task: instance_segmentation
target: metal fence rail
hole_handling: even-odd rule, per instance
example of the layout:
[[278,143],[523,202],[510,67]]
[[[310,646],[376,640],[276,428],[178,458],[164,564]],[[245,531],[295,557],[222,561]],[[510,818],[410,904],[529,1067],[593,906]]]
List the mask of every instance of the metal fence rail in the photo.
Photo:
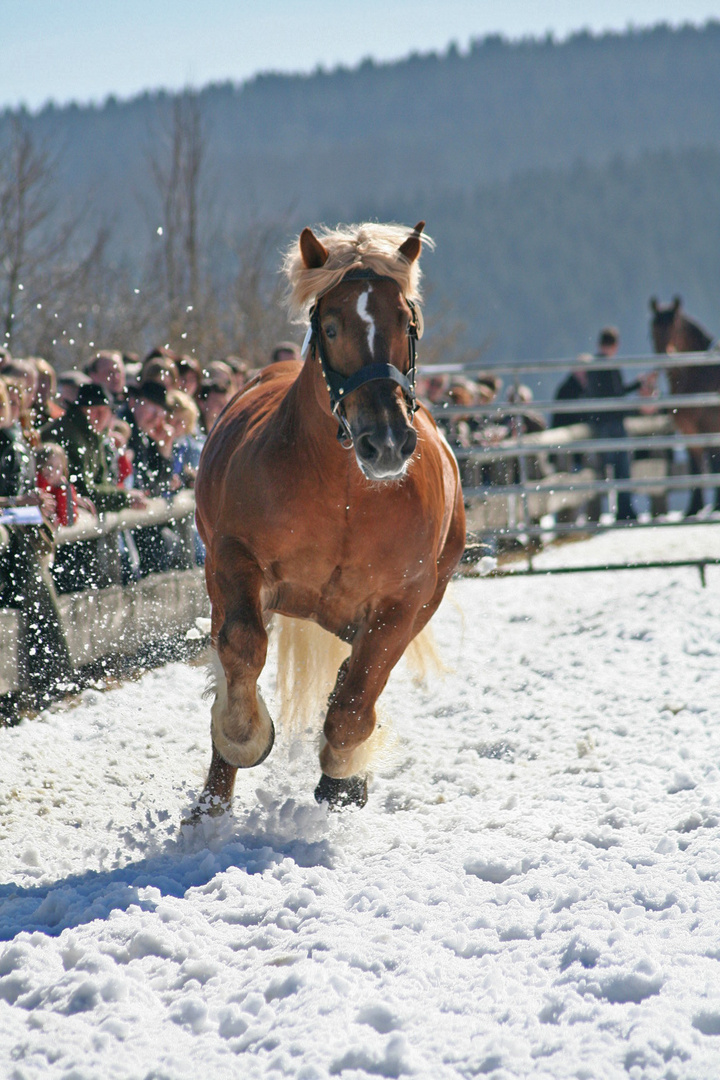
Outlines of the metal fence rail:
[[581,366],[586,370],[644,369],[648,371],[678,368],[712,366],[720,364],[720,345],[706,352],[663,354],[642,354],[626,356],[617,356],[611,359],[594,358],[590,361],[579,363],[577,357],[542,360],[510,360],[499,364],[483,365],[478,362],[439,364],[422,370],[423,374],[473,375],[482,372],[517,374],[521,373],[570,372]]
[[[490,426],[485,439],[481,430],[474,444],[453,447],[460,466],[471,537],[477,549],[479,543],[491,551],[504,544],[525,545],[532,573],[532,550],[545,540],[576,534],[594,534],[614,529],[641,530],[708,523],[706,518],[683,519],[681,512],[668,513],[668,498],[696,489],[720,488],[720,474],[707,467],[694,474],[689,450],[709,454],[720,465],[720,428],[697,435],[681,434],[672,421],[682,410],[699,409],[716,410],[720,422],[720,392],[674,395],[666,391],[654,396],[629,395],[617,398],[518,401],[497,401],[467,407],[446,402],[431,409],[438,423],[451,435],[461,420],[503,421],[510,435]],[[517,389],[523,375],[565,375],[580,368],[585,371],[622,370],[628,375],[673,369],[720,367],[720,350],[703,353],[614,357],[579,363],[577,359],[510,361],[499,365],[461,364],[436,365],[422,374],[475,377],[482,373],[504,376]],[[576,415],[624,414],[625,437],[600,437],[591,423],[577,423],[528,434],[523,431],[523,415],[540,414],[547,420]],[[650,499],[650,509],[637,521],[617,520],[617,495],[627,492]],[[632,464],[629,479],[615,477],[609,454],[627,453]],[[703,558],[703,566],[716,560]]]
[[[641,407],[655,411],[666,410],[673,413],[684,407],[698,408],[720,405],[720,393],[700,393],[691,395],[669,395],[650,398],[601,398],[597,399],[583,398],[579,407],[578,400],[532,401],[531,406],[534,412],[558,414],[565,413],[577,413],[580,408],[586,413],[619,412],[628,412],[637,411],[639,402],[643,403]],[[521,416],[528,411],[528,404],[505,402],[466,406],[451,404],[443,405],[433,410],[436,415],[441,417],[466,416],[507,416],[512,415]]]
[[[720,486],[720,475],[706,469],[695,476],[682,464],[689,448],[720,452],[720,430],[689,437],[673,431],[672,415],[683,409],[720,409],[720,392],[695,394],[566,401],[500,402],[471,406],[445,405],[432,409],[440,424],[451,427],[462,417],[507,418],[513,430],[510,437],[457,449],[468,513],[471,545],[513,543],[523,546],[528,560],[524,569],[515,564],[501,572],[534,573],[533,552],[548,539],[616,530],[669,529],[682,522],[679,515],[666,514],[668,493]],[[93,545],[99,575],[92,587],[58,595],[46,563],[25,534],[20,553],[27,564],[20,603],[0,610],[0,695],[48,685],[48,676],[67,679],[82,668],[112,654],[130,653],[151,639],[188,628],[208,607],[202,572],[196,565],[193,492],[183,491],[170,500],[153,500],[145,509],[80,519],[74,526],[58,529],[54,543],[59,554],[83,543]],[[178,568],[124,584],[118,538],[123,531],[170,524],[181,539],[182,555]],[[522,430],[522,414],[533,412],[558,416],[583,414],[625,413],[625,438],[598,438],[589,423],[575,424],[526,435]],[[679,355],[623,357],[583,364],[584,370],[632,369],[645,371],[720,365],[720,352]],[[578,360],[512,361],[492,368],[493,374],[510,375],[516,388],[522,374],[566,373],[578,367]],[[620,492],[650,496],[652,514],[637,522],[619,521],[613,515]],[[697,565],[704,580],[705,567],[720,560],[710,556],[696,559],[639,561],[607,567],[617,570],[652,565]],[[626,451],[634,460],[630,479],[618,479],[604,462],[603,455]],[[473,376],[488,368],[452,364],[426,369],[424,373]],[[0,559],[17,533],[0,525]],[[549,572],[563,573],[602,568],[595,566],[556,567]],[[40,663],[39,648],[53,661]],[[703,518],[682,524],[708,524]],[[607,503],[607,511],[601,515],[601,499]]]

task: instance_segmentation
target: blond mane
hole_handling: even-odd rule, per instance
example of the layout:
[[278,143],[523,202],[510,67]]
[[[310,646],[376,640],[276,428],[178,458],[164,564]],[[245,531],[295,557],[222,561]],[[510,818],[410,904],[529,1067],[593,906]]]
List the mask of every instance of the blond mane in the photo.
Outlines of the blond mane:
[[[315,232],[316,237],[328,251],[328,259],[322,267],[310,270],[305,267],[300,253],[299,237],[286,253],[282,268],[288,280],[286,299],[291,317],[296,321],[307,321],[308,309],[314,300],[337,285],[348,271],[355,269],[367,269],[396,281],[406,298],[419,302],[421,272],[417,260],[410,262],[399,251],[400,246],[413,232],[412,228],[395,224],[364,223],[359,225],[339,226],[334,229],[323,227]],[[435,244],[424,233],[420,239],[430,250]]]

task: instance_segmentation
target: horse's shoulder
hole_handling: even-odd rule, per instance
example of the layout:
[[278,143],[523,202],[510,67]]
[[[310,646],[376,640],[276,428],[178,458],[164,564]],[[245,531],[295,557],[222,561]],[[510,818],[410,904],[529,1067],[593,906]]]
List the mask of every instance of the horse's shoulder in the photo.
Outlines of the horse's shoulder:
[[287,361],[269,365],[256,374],[224,411],[214,430],[219,433],[222,429],[224,435],[232,434],[236,438],[248,425],[256,423],[269,413],[274,411],[298,376],[301,365],[292,361]]
[[243,389],[239,396],[235,400],[243,404],[248,404],[259,396],[263,396],[276,391],[280,388],[285,388],[296,380],[302,368],[302,363],[298,361],[283,361],[267,365],[257,373]]

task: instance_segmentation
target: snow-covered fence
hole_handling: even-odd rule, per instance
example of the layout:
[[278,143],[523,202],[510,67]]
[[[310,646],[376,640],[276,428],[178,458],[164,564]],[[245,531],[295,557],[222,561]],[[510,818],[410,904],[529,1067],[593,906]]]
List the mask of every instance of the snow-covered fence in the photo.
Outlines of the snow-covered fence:
[[[99,576],[91,588],[59,594],[55,586],[47,557],[34,541],[31,530],[19,526],[11,539],[10,530],[1,530],[0,547],[8,547],[12,538],[12,569],[15,586],[12,607],[0,608],[0,696],[27,695],[34,698],[54,686],[72,684],[83,669],[136,654],[154,643],[167,642],[191,628],[197,618],[208,614],[209,608],[202,569],[195,564],[194,501],[192,491],[179,492],[172,500],[151,500],[146,509],[105,515],[99,520],[86,519],[69,528],[59,528],[55,543],[56,551],[78,543],[94,542],[94,564]],[[170,524],[181,540],[180,568],[150,575],[122,585],[118,536],[123,530]]]
[[[720,432],[689,436],[678,433],[671,416],[681,408],[720,407],[720,393],[703,393],[679,396],[663,390],[658,396],[566,400],[500,401],[472,406],[446,404],[433,408],[436,419],[447,427],[464,418],[482,419],[488,426],[489,437],[465,447],[455,447],[463,479],[470,533],[490,547],[514,543],[529,547],[558,536],[620,528],[642,529],[708,522],[705,516],[683,520],[679,507],[689,489],[720,488],[720,476],[706,469],[693,474],[687,447],[711,451],[720,450]],[[484,368],[516,388],[526,379],[547,387],[551,373],[558,379],[581,366],[586,370],[623,369],[634,377],[645,372],[720,364],[719,352],[662,356],[618,357],[584,363],[566,360],[515,362]],[[555,427],[529,434],[524,432],[523,415],[534,412],[547,418],[583,413],[595,415],[624,412],[625,437],[601,438],[589,422]],[[649,506],[636,522],[620,520],[617,513],[618,495],[623,491],[646,497]],[[627,452],[631,461],[630,478],[617,479],[605,455]],[[477,365],[446,365],[427,369],[426,373],[473,377],[481,370]],[[499,418],[511,427],[510,437],[493,440]],[[671,500],[677,504],[673,514]]]

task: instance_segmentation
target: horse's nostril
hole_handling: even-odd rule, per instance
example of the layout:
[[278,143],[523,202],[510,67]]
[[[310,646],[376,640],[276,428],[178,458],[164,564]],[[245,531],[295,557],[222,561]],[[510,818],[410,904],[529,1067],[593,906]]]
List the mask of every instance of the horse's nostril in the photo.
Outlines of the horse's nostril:
[[388,429],[367,431],[360,434],[355,438],[355,449],[359,460],[375,471],[380,470],[383,474],[394,475],[401,471],[408,459],[413,455],[417,442],[417,436],[413,427],[402,431],[392,432]]
[[401,448],[401,452],[404,458],[409,458],[414,453],[417,443],[417,434],[414,428],[409,428]]
[[359,455],[362,459],[368,462],[374,461],[378,456],[379,451],[370,434],[363,434],[356,439],[356,448]]

